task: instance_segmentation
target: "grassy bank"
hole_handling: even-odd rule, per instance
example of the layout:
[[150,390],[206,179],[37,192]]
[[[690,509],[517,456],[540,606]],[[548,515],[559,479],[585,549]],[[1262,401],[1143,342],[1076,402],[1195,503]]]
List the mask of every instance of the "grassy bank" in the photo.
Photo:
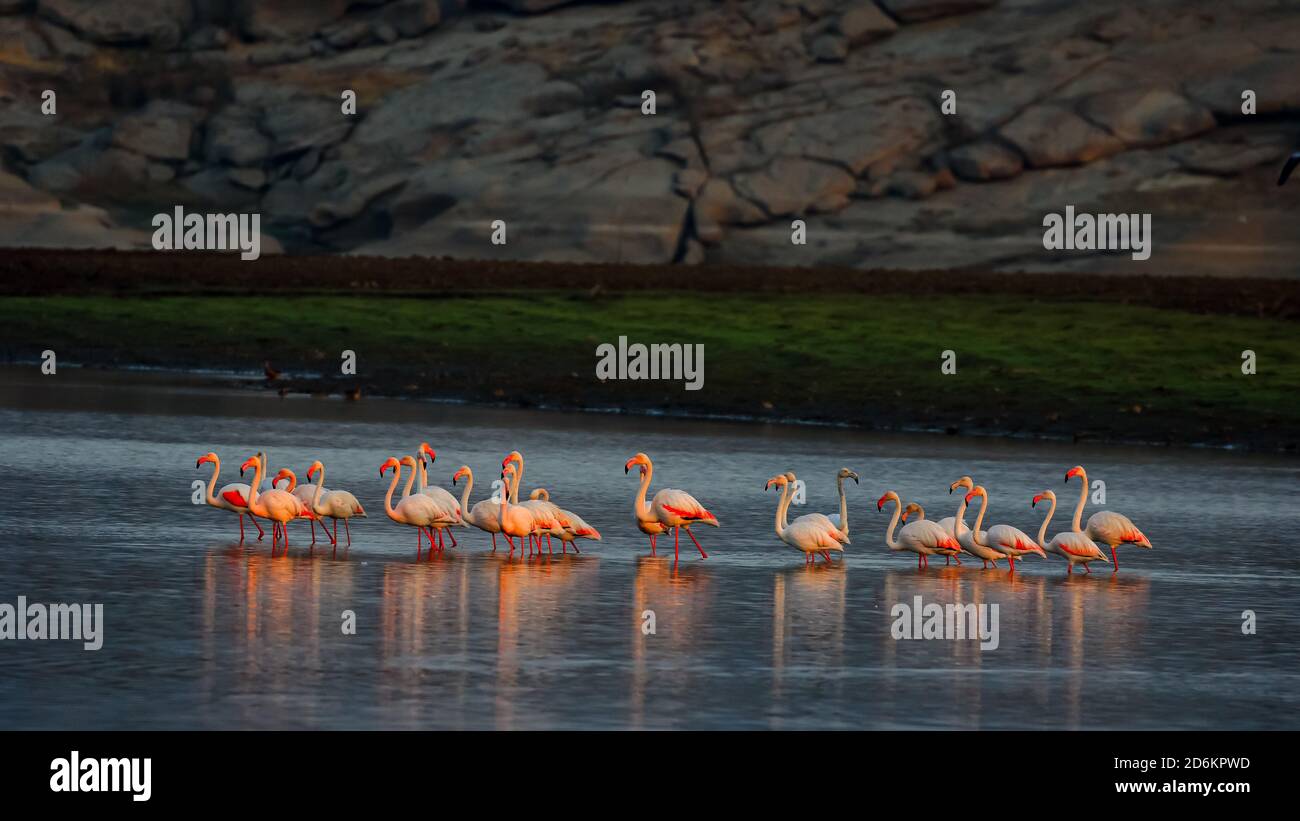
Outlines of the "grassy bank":
[[[108,296],[0,297],[0,343],[10,358],[33,359],[48,347],[65,359],[96,364],[136,364],[260,369],[264,359],[290,375],[271,386],[293,390],[346,390],[358,385],[364,394],[382,393],[581,407],[604,406],[815,419],[883,428],[934,427],[960,432],[993,431],[1181,443],[1236,443],[1268,448],[1294,448],[1300,436],[1300,361],[1293,322],[1092,302],[1037,301],[1012,295],[962,296],[624,293],[600,297],[534,290],[526,293],[441,298],[324,296],[115,298]],[[705,388],[687,392],[678,382],[597,381],[595,347],[622,335],[633,341],[705,344]],[[358,354],[358,376],[303,379],[293,372],[339,373],[340,353],[347,348]],[[1245,377],[1240,368],[1243,349],[1255,350],[1259,373]],[[957,352],[957,374],[942,375],[939,360],[945,348]]]

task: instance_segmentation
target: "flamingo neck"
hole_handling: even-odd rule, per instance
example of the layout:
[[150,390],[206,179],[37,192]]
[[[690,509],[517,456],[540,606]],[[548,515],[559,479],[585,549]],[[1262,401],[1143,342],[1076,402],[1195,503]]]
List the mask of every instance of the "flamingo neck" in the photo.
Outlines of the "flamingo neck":
[[840,530],[847,535],[849,531],[847,502],[844,487],[844,477],[837,477],[837,489],[839,494],[840,506]]
[[892,550],[897,550],[901,549],[901,544],[894,539],[894,532],[901,515],[901,500],[894,499],[895,507],[888,527],[885,541],[888,547]]
[[[419,463],[417,459],[416,465],[412,469],[411,473],[404,487],[403,496],[404,499],[411,495],[412,489],[419,467]],[[399,467],[399,474],[400,472],[400,465]]]
[[419,470],[419,476],[418,487],[420,492],[423,493],[427,486],[427,468],[422,459],[417,459],[417,462]]
[[385,511],[389,518],[397,522],[404,522],[404,520],[393,507],[392,502],[392,497],[400,478],[402,472],[400,463],[395,469],[384,501]]
[[323,512],[318,509],[323,491],[325,475],[325,470],[323,464],[320,469],[318,478],[316,480],[316,486],[311,505],[313,512],[319,514]]
[[1086,471],[1080,471],[1081,487],[1079,499],[1073,515],[1072,524],[1072,531],[1078,533],[1083,532],[1081,525],[1081,519],[1086,503],[1089,486]]
[[971,530],[971,538],[974,543],[983,547],[989,547],[986,543],[980,541],[979,536],[984,518],[989,504],[989,498],[986,492],[981,498],[981,507],[976,520]]
[[964,517],[968,508],[964,493],[959,495],[959,505],[954,518],[954,535],[959,534],[965,526]]
[[1046,540],[1046,533],[1049,523],[1053,516],[1057,506],[1057,502],[1054,496],[1049,498],[1050,502],[1049,509],[1038,532],[1037,541],[1039,546],[1046,549],[1047,545]]
[[220,472],[220,463],[219,458],[213,460],[214,467],[212,477],[207,486],[205,499],[207,504],[213,506],[217,506],[218,504],[215,494],[215,489],[218,484],[218,479]]
[[653,470],[652,465],[647,465],[642,473],[638,494],[634,499],[634,513],[639,521],[648,522],[657,521],[646,500],[646,495],[651,482]]
[[511,484],[509,500],[511,504],[518,504],[518,494],[521,481],[524,470],[524,461],[521,455],[514,460],[518,463],[518,470],[515,475]]
[[248,510],[252,512],[267,518],[264,505],[259,507],[260,495],[259,490],[263,474],[263,469],[262,460],[259,459],[256,465],[253,480],[250,486],[248,502]]
[[468,520],[473,520],[473,512],[469,502],[474,481],[472,472],[467,472],[466,485],[462,493],[461,503],[462,517]]
[[779,499],[775,519],[775,530],[778,537],[784,539],[784,534],[787,526],[786,521],[786,511],[790,496],[790,488],[789,483],[785,483],[782,488],[782,493]]
[[512,492],[510,488],[508,487],[503,489],[499,511],[499,519],[498,524],[502,532],[505,533],[506,517],[508,506],[508,502]]

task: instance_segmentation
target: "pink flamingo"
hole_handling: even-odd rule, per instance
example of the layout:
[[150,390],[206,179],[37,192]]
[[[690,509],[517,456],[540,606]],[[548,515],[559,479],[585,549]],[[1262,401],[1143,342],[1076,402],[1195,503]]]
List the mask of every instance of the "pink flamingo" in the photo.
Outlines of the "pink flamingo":
[[1011,573],[1015,570],[1015,558],[1031,553],[1035,553],[1045,558],[1045,552],[1034,540],[1022,531],[1010,525],[993,525],[985,534],[980,530],[989,502],[987,492],[983,486],[978,485],[966,494],[967,504],[975,497],[981,497],[981,508],[972,531],[972,541],[977,545],[995,550],[1008,557]]
[[[350,517],[366,518],[366,513],[363,507],[352,493],[341,490],[328,491],[324,488],[325,468],[322,462],[317,460],[308,468],[307,476],[310,481],[315,473],[320,473],[320,478],[318,484],[299,487],[295,493],[301,499],[301,491],[310,487],[312,495],[306,502],[309,509],[322,519],[322,528],[333,544],[337,545],[337,523],[340,519],[344,521],[347,546],[350,546]],[[325,529],[324,517],[332,517],[334,531],[332,535]]]
[[720,526],[716,517],[701,505],[695,498],[685,491],[674,489],[662,489],[654,495],[651,505],[647,505],[645,497],[653,476],[653,464],[647,455],[639,452],[625,463],[625,475],[634,464],[643,467],[638,495],[634,499],[634,513],[639,521],[653,519],[663,526],[674,530],[674,543],[675,565],[679,557],[679,541],[681,529],[685,529],[704,559],[709,558],[689,528],[696,523],[716,527]]
[[1044,498],[1050,499],[1050,507],[1038,533],[1037,543],[1047,552],[1059,555],[1067,560],[1067,574],[1072,574],[1073,565],[1082,563],[1087,573],[1091,572],[1088,563],[1097,560],[1110,563],[1098,546],[1084,534],[1070,531],[1059,533],[1049,543],[1045,541],[1047,527],[1056,510],[1057,500],[1053,491],[1047,489],[1034,497],[1030,506],[1034,507]]
[[[923,508],[919,503],[913,502],[909,502],[904,508],[901,518],[902,523],[906,524],[910,515],[916,514],[916,521],[925,521],[925,513]],[[961,550],[954,550],[950,548],[939,546],[935,551],[936,554],[945,556],[945,566],[949,566],[954,559],[959,567],[961,563],[959,556]],[[947,529],[939,525],[943,529],[947,534]]]
[[775,519],[775,530],[779,540],[805,553],[805,566],[810,566],[815,560],[819,553],[827,564],[833,563],[828,552],[834,550],[843,553],[843,545],[850,543],[848,535],[832,523],[828,517],[820,514],[812,514],[799,517],[792,525],[786,522],[792,484],[787,474],[779,474],[766,481],[765,491],[774,485],[781,488]]
[[892,501],[895,505],[885,538],[886,545],[893,551],[908,551],[918,554],[918,569],[924,567],[928,568],[928,556],[936,554],[941,550],[958,550],[961,546],[940,527],[935,523],[923,519],[907,523],[898,533],[898,539],[893,536],[903,511],[903,504],[895,491],[887,491],[877,502],[878,511],[883,511],[884,503]]
[[[444,530],[454,524],[461,525],[462,512],[461,505],[451,493],[436,485],[429,485],[427,481],[427,467],[422,455],[429,456],[429,464],[436,462],[436,453],[426,441],[420,445],[417,457],[419,464],[419,492],[433,499],[444,513],[443,520],[434,525],[439,541],[439,550],[443,547],[442,535]],[[449,530],[447,534],[451,539],[453,548],[458,547],[454,535]]]
[[430,557],[432,557],[434,542],[431,525],[443,515],[441,510],[430,497],[420,494],[404,496],[394,508],[392,497],[400,478],[403,467],[409,467],[411,471],[405,488],[409,492],[417,471],[416,460],[411,456],[405,456],[400,461],[394,457],[389,457],[379,468],[381,478],[388,469],[392,468],[394,472],[384,503],[386,513],[392,521],[417,528],[417,562],[422,548],[422,534],[427,535],[430,541]]
[[565,525],[565,519],[559,507],[546,500],[539,499],[535,493],[530,495],[530,499],[522,503],[518,501],[519,488],[525,468],[522,454],[516,450],[507,455],[502,463],[503,468],[510,463],[517,466],[510,492],[510,502],[529,511],[534,520],[534,528],[529,540],[531,554],[535,538],[537,550],[540,554],[542,535],[547,537],[548,554],[551,550],[550,539],[552,535],[559,536]]
[[550,547],[549,536],[554,535],[562,541],[562,552],[567,552],[568,545],[573,545],[576,552],[580,552],[576,544],[577,538],[585,538],[593,540],[601,540],[600,533],[575,513],[562,509],[550,502],[549,493],[545,488],[536,488],[530,494],[530,501],[543,503],[551,508],[556,527],[548,532],[548,552]]
[[513,556],[514,546],[513,537],[517,537],[521,540],[520,547],[522,557],[522,540],[533,533],[535,525],[534,518],[531,512],[521,506],[509,504],[510,495],[509,490],[510,482],[514,479],[516,468],[514,464],[508,462],[503,469],[501,476],[506,483],[501,492],[498,516],[498,523],[510,546],[510,552]]
[[1108,511],[1100,511],[1089,518],[1086,529],[1081,526],[1081,517],[1086,504],[1089,485],[1086,472],[1082,466],[1076,466],[1067,472],[1065,481],[1076,475],[1081,476],[1081,487],[1080,496],[1073,516],[1072,531],[1076,533],[1082,533],[1096,542],[1104,543],[1110,547],[1114,572],[1118,572],[1118,564],[1115,549],[1122,544],[1127,544],[1151,550],[1152,545],[1148,538],[1139,530],[1129,518],[1121,514]]
[[197,459],[196,469],[205,463],[214,463],[214,471],[211,479],[207,484],[205,499],[206,505],[235,512],[239,515],[240,535],[240,543],[245,540],[243,517],[247,514],[259,533],[259,540],[264,536],[264,532],[248,510],[249,485],[242,483],[231,483],[222,487],[218,496],[215,489],[220,473],[220,459],[214,452],[210,452]]
[[[494,554],[497,548],[496,536],[501,530],[499,514],[496,503],[489,499],[482,500],[470,507],[470,496],[474,482],[473,474],[469,466],[461,466],[453,476],[453,486],[462,476],[467,478],[460,503],[463,513],[462,522],[471,525],[492,535]],[[508,488],[502,488],[502,494],[508,494]]]
[[255,455],[250,457],[241,466],[241,475],[251,466],[255,471],[249,490],[248,510],[251,514],[273,520],[273,551],[278,537],[282,535],[286,552],[288,546],[287,523],[298,517],[302,508],[301,502],[288,491],[273,488],[264,492],[258,490],[262,480],[263,470],[262,459]]

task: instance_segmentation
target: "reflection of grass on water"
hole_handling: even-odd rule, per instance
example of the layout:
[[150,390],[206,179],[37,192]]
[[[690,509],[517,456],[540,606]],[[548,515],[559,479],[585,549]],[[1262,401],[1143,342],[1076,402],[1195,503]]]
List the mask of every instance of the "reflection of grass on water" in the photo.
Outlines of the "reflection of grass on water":
[[[343,348],[357,351],[362,377],[396,392],[415,384],[419,393],[474,398],[525,395],[534,401],[673,406],[689,409],[763,414],[768,402],[776,414],[848,421],[1003,427],[1057,432],[1094,431],[1185,441],[1253,437],[1277,447],[1293,441],[1299,426],[1300,357],[1294,348],[1295,323],[1233,316],[1206,316],[1127,305],[1080,302],[1039,302],[1006,295],[922,299],[893,295],[679,295],[643,293],[588,299],[560,293],[533,293],[431,299],[341,296],[156,298],[68,297],[0,299],[0,333],[11,355],[33,357],[49,347],[68,359],[150,364],[259,367],[264,358],[286,369],[332,370]],[[623,335],[638,342],[704,343],[705,388],[689,394],[673,383],[600,383],[594,378],[595,346]],[[1259,373],[1245,377],[1240,370],[1243,349],[1257,352]],[[942,350],[956,350],[958,375],[940,374]]]

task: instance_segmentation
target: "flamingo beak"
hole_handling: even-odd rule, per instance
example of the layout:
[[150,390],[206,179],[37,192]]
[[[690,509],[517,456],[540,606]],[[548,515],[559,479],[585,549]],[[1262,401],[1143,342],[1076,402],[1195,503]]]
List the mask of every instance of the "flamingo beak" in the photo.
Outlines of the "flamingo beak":
[[965,495],[965,500],[967,504],[977,495],[973,489],[972,491]]
[[1034,496],[1031,503],[1031,507],[1036,507],[1036,504],[1043,498],[1041,494]]
[[203,462],[203,458],[199,458],[196,462],[196,468],[200,467]]
[[855,473],[850,475],[852,476],[851,477],[855,483],[856,484],[860,484],[859,480],[859,476]]

